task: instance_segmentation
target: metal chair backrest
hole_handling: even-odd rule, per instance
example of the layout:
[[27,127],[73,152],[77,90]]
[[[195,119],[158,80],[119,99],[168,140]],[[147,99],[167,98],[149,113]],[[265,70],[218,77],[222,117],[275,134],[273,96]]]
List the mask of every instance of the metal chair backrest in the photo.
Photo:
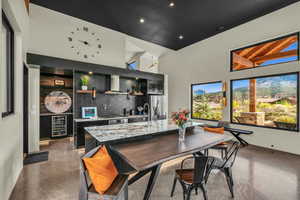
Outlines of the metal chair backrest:
[[227,167],[232,167],[236,159],[236,157],[240,147],[240,143],[236,141],[232,145],[228,150],[228,152],[225,160],[223,164],[222,168]]
[[194,184],[201,183],[207,180],[209,174],[212,169],[212,166],[214,162],[214,158],[213,157],[201,156],[195,156],[194,159],[194,177],[193,182]]
[[219,121],[217,125],[219,127],[229,128],[230,126],[230,122],[226,121]]

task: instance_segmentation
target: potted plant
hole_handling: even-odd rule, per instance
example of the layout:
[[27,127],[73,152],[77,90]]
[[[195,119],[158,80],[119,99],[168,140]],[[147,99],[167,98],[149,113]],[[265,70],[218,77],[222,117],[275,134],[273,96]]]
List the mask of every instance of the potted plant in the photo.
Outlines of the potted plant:
[[179,128],[179,140],[180,142],[184,141],[185,138],[186,126],[185,126],[188,120],[188,116],[190,112],[187,110],[183,110],[181,111],[172,113],[171,117],[173,121]]
[[81,86],[82,90],[87,90],[88,88],[89,81],[89,77],[87,76],[82,76],[81,79]]
[[289,116],[283,116],[276,118],[274,122],[277,127],[280,128],[292,130],[296,130],[296,121],[295,117]]

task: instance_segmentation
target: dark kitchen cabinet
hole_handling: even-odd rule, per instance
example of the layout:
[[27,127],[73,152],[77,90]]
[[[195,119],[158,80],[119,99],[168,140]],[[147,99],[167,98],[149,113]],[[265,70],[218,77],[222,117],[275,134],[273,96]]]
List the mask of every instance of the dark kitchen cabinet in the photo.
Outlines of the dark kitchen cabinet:
[[52,116],[50,115],[48,116],[41,116],[40,119],[40,140],[43,140],[51,138],[51,133],[52,129],[51,128],[52,120]]
[[147,121],[148,117],[143,117],[145,118],[132,118],[128,119],[128,123],[142,122]]
[[[43,140],[53,138],[58,138],[52,136],[52,117],[55,116],[65,116],[67,117],[66,122],[66,126],[67,136],[72,136],[73,134],[73,115],[71,114],[59,115],[55,115],[49,114],[51,115],[41,115],[40,118],[40,140]],[[65,134],[64,136],[66,136]]]
[[164,93],[164,81],[162,80],[148,80],[148,94],[161,95],[165,94]]
[[84,147],[85,145],[85,131],[84,129],[85,127],[98,126],[108,125],[108,120],[104,120],[100,121],[93,121],[77,122],[73,123],[75,124],[74,135],[74,146],[77,148]]

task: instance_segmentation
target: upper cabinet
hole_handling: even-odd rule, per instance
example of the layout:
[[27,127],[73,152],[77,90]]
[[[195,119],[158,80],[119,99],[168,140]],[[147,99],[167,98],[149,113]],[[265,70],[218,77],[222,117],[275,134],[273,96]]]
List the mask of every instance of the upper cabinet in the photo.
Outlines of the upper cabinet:
[[164,93],[164,80],[148,80],[148,94],[153,95],[163,95]]

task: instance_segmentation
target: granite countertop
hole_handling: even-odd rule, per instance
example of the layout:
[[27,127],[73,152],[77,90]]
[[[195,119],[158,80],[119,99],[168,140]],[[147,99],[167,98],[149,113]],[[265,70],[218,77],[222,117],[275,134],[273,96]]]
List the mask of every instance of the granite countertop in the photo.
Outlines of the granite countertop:
[[[141,122],[125,124],[108,125],[102,126],[86,127],[85,130],[101,143],[120,140],[137,137],[142,136],[158,134],[164,132],[166,132],[178,129],[177,125],[176,125],[172,123],[171,124],[169,120],[159,120],[157,121]],[[193,127],[202,125],[202,123],[192,122],[188,122],[185,127]]]
[[130,115],[128,116],[109,117],[100,117],[93,119],[85,119],[79,118],[73,120],[76,122],[83,122],[98,121],[114,120],[128,119],[141,118],[149,117],[147,116],[149,115]]

